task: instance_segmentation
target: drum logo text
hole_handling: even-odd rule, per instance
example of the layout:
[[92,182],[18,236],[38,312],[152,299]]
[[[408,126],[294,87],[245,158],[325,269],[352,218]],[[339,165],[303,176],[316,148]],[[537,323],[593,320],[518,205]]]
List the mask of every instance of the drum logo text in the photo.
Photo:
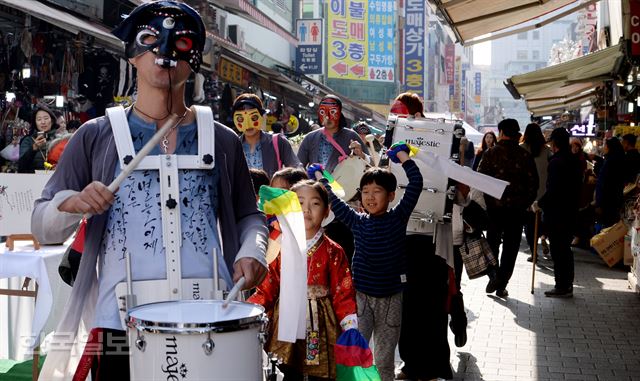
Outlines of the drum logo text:
[[193,300],[199,300],[201,299],[200,292],[199,283],[195,282],[192,285],[192,294]]
[[406,142],[412,145],[419,147],[440,147],[441,143],[437,141],[433,141],[427,140],[422,137],[418,137],[414,139],[406,139]]
[[178,376],[181,376],[183,379],[186,378],[188,371],[185,363],[178,365],[180,362],[178,355],[178,347],[175,336],[165,338],[165,345],[166,363],[163,365],[161,367],[162,372],[165,373],[167,381],[178,381],[180,380]]

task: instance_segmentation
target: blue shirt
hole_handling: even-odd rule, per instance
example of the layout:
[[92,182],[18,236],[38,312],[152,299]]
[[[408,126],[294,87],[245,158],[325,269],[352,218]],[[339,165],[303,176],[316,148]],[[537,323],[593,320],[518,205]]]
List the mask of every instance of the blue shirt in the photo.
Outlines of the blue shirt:
[[320,144],[319,149],[319,155],[321,163],[324,167],[326,167],[329,160],[329,158],[334,149],[335,149],[331,143],[327,140],[325,135],[321,134]]
[[320,179],[328,190],[331,208],[336,218],[349,227],[353,233],[355,248],[352,264],[352,276],[356,290],[374,297],[387,297],[402,291],[406,282],[406,253],[405,240],[408,221],[422,191],[423,179],[418,167],[413,160],[407,160],[402,165],[409,181],[402,198],[395,207],[379,216],[375,216],[365,213],[357,213],[347,203],[336,197],[326,179]]
[[261,143],[259,142],[256,144],[254,152],[251,152],[251,147],[249,143],[243,142],[242,144],[245,157],[249,168],[263,169],[262,150]]
[[[119,316],[115,292],[116,285],[125,280],[125,252],[130,252],[133,281],[166,279],[165,250],[163,246],[159,174],[158,170],[135,170],[120,186],[113,205],[110,209],[101,248],[98,300],[95,327],[123,329]],[[217,192],[219,179],[218,170],[181,169],[179,173],[182,240],[181,254],[182,278],[213,278],[213,248],[218,254],[219,274],[228,284],[232,284],[231,277],[223,259],[217,232]],[[145,122],[132,112],[129,116],[129,125],[136,153],[152,137],[156,130],[155,124]],[[176,154],[197,154],[197,127],[195,123],[179,127],[177,133]],[[161,154],[159,147],[155,147],[149,155]],[[121,171],[120,167],[116,166],[116,177]]]

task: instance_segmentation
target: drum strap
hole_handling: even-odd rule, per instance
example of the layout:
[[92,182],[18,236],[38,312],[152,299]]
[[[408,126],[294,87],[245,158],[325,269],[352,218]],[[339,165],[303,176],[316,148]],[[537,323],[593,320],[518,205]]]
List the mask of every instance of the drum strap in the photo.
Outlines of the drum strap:
[[[209,107],[197,106],[191,106],[196,115],[198,138],[198,153],[194,155],[181,155],[171,154],[146,156],[135,170],[159,170],[160,186],[160,193],[162,212],[163,244],[166,254],[166,265],[167,277],[170,293],[170,300],[180,300],[182,295],[180,249],[182,243],[180,219],[179,169],[212,169],[215,165],[215,129],[212,111]],[[124,168],[136,154],[134,148],[125,110],[120,106],[106,109],[106,113],[109,119],[121,167]]]
[[278,135],[280,134],[273,134],[272,137],[272,143],[275,151],[276,157],[278,164],[278,169],[279,171],[282,167],[282,163],[280,155],[280,153],[278,145]]
[[324,128],[322,128],[322,132],[326,138],[329,143],[340,153],[340,157],[338,158],[338,162],[342,162],[344,160],[349,157],[344,150],[336,141],[333,137],[331,133],[330,133]]

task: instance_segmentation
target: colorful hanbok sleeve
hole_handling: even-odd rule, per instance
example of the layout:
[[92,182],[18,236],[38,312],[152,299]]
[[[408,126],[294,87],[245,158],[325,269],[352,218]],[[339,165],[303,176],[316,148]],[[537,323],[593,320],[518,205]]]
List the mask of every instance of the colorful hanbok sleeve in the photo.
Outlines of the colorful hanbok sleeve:
[[278,255],[269,265],[268,273],[262,283],[256,288],[256,292],[248,299],[248,302],[259,304],[264,307],[266,312],[270,312],[274,310],[277,301],[279,297],[280,289],[280,268],[281,257]]
[[338,322],[340,322],[347,316],[357,313],[355,290],[347,258],[342,248],[334,242],[329,242],[329,272],[330,292],[333,306]]

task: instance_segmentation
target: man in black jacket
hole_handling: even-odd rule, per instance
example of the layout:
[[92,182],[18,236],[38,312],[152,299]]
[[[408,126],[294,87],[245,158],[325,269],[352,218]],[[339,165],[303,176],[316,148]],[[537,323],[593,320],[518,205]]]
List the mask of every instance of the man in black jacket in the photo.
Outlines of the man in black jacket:
[[478,172],[509,182],[501,199],[496,199],[485,194],[489,222],[487,233],[487,240],[497,258],[499,247],[502,242],[502,250],[497,271],[489,274],[491,280],[485,289],[487,293],[496,292],[497,296],[505,298],[508,294],[506,287],[512,275],[520,245],[527,208],[535,201],[538,184],[538,175],[534,160],[530,153],[518,145],[519,131],[519,123],[514,119],[504,119],[498,124],[499,136],[499,142],[485,152],[478,168]]
[[568,131],[564,127],[554,129],[549,139],[553,153],[548,166],[548,175],[545,193],[538,202],[532,205],[532,209],[537,210],[542,209],[544,222],[547,229],[550,242],[550,249],[554,264],[555,287],[544,294],[548,297],[573,297],[574,265],[573,253],[570,246],[572,237],[571,229],[566,228],[575,225],[578,211],[578,200],[582,179],[581,165],[576,156],[571,153],[569,142],[570,136]]

